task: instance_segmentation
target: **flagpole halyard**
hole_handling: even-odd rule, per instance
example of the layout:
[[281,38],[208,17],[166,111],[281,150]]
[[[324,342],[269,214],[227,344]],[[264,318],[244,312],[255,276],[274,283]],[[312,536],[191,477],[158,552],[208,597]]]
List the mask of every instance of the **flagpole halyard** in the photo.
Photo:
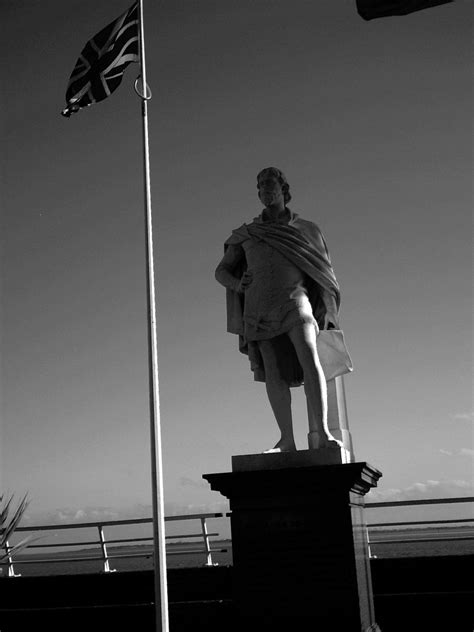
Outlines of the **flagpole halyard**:
[[147,100],[149,100],[146,75],[143,0],[139,0],[139,30],[141,75],[143,94],[138,93],[137,85],[135,89],[141,98],[142,112],[144,170],[145,206],[147,273],[148,343],[149,382],[151,463],[154,555],[156,630],[162,632],[169,632],[166,566],[165,530],[164,512],[163,483],[159,390],[155,292],[151,194]]

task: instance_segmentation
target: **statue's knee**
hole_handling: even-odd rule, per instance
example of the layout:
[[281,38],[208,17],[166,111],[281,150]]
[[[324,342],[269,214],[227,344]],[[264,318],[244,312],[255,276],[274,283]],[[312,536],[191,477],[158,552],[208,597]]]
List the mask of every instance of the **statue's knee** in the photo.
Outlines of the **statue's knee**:
[[269,371],[266,371],[266,381],[267,385],[275,389],[280,390],[286,390],[287,386],[286,382],[282,378],[280,374],[277,370],[273,370]]
[[303,370],[304,374],[310,374],[317,371],[318,357],[316,353],[314,353],[312,349],[308,348],[299,354],[299,360]]

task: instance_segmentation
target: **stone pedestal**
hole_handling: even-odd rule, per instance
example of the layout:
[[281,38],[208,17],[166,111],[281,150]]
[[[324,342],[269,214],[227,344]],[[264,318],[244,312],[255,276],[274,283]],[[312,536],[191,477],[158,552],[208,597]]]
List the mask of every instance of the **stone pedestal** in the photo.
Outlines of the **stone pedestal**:
[[[234,573],[234,600],[241,617],[245,617],[252,629],[270,629],[274,622],[286,622],[295,630],[304,624],[315,630],[341,630],[353,632],[378,630],[374,615],[366,527],[363,514],[364,496],[376,483],[382,473],[364,462],[329,465],[308,465],[308,455],[303,452],[301,458],[305,462],[287,467],[281,459],[279,465],[273,457],[283,455],[254,455],[234,458],[234,463],[241,471],[203,475],[213,489],[230,499]],[[245,463],[245,459],[252,461],[252,456],[271,457],[274,469],[254,469]],[[293,453],[293,461],[300,453]]]

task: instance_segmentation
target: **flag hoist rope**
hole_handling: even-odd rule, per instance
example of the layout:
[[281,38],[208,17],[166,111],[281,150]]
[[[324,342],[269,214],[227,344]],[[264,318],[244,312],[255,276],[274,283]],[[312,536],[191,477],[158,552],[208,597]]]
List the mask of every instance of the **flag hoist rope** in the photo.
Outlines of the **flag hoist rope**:
[[[155,584],[154,591],[155,598],[156,630],[162,632],[169,632],[167,583],[166,572],[165,525],[164,516],[163,483],[158,368],[154,271],[150,173],[147,102],[152,97],[147,85],[146,74],[143,5],[143,0],[139,0],[139,20],[141,77],[135,81],[135,89],[141,98],[143,130],[144,164],[146,242],[147,270],[148,343],[149,373],[150,429],[153,519],[154,561]],[[141,91],[138,89],[141,78]]]

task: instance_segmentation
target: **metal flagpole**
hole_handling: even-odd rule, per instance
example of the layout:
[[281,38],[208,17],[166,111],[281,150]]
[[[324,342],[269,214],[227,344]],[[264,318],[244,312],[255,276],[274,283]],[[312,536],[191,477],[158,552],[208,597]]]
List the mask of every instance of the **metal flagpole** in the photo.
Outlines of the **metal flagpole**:
[[165,526],[164,515],[163,484],[159,392],[155,294],[151,199],[147,101],[151,98],[146,79],[143,0],[139,0],[140,63],[141,67],[141,93],[138,78],[135,84],[135,89],[141,98],[142,109],[144,160],[145,209],[146,231],[148,331],[150,427],[152,490],[154,557],[154,583],[156,630],[162,632],[169,632],[167,582],[166,569]]

